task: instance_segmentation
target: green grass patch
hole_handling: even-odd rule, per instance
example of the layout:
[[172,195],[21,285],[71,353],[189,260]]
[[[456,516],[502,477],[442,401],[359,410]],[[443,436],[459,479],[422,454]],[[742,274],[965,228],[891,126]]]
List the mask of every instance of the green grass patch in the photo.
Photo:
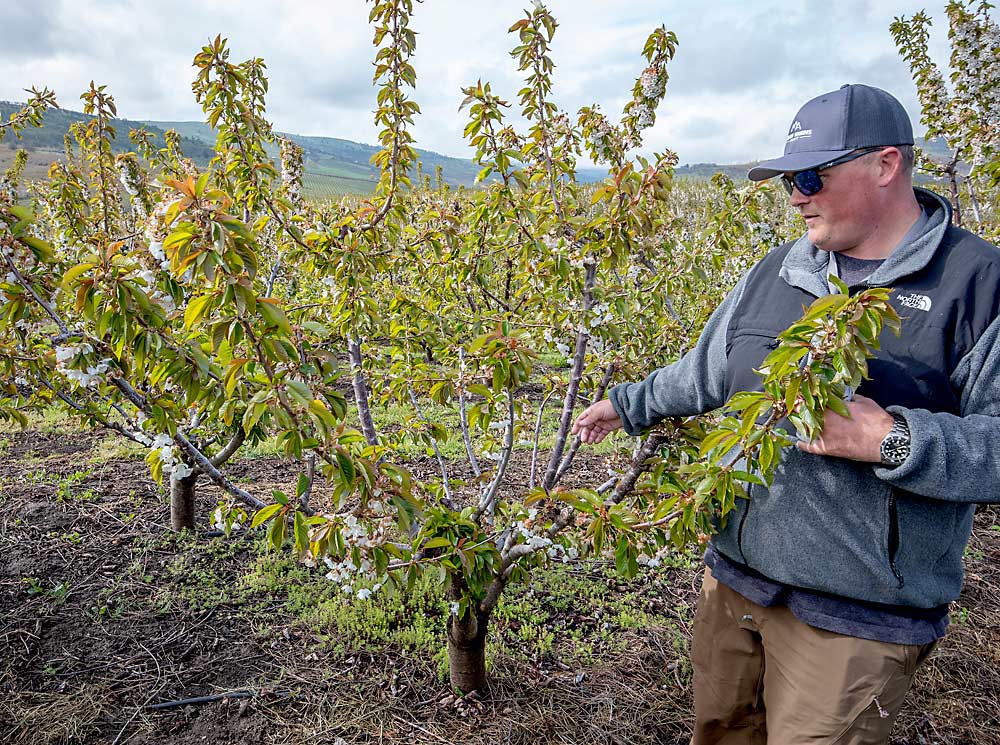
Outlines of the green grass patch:
[[[508,587],[491,620],[487,651],[488,661],[502,658],[530,663],[558,661],[570,665],[587,665],[623,652],[630,642],[629,631],[643,632],[654,627],[676,628],[675,622],[655,609],[663,606],[664,588],[674,580],[666,566],[647,570],[634,582],[625,581],[616,575],[613,568],[601,562],[572,566],[557,565],[537,571],[528,582]],[[322,575],[322,571],[305,568],[287,553],[261,552],[237,585],[247,604],[268,603],[282,597],[285,610],[320,639],[325,649],[341,659],[366,651],[392,650],[430,660],[444,680],[447,676],[445,633],[448,605],[443,589],[428,574],[420,578],[411,592],[400,594],[378,591],[362,601]],[[273,631],[265,625],[258,631],[265,636]],[[677,631],[677,644],[684,645],[683,635]]]

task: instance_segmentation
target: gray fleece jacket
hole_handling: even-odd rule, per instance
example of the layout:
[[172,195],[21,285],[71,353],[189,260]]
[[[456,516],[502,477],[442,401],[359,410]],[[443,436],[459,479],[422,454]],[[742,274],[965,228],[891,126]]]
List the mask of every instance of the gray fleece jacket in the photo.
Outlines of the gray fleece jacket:
[[[884,332],[881,350],[870,363],[870,378],[857,391],[906,418],[912,436],[911,454],[901,466],[889,468],[786,449],[772,487],[750,486],[750,500],[740,500],[712,542],[717,551],[783,584],[869,602],[920,608],[936,607],[958,597],[963,579],[963,552],[969,538],[976,502],[1000,502],[1000,250],[951,224],[951,205],[929,191],[914,189],[928,219],[920,232],[896,248],[868,280],[868,285],[894,288],[890,300],[903,318],[901,337]],[[835,265],[830,254],[815,247],[804,237],[774,249],[742,278],[711,316],[695,348],[674,364],[655,371],[642,382],[615,386],[608,395],[628,434],[637,434],[665,417],[695,415],[719,408],[738,390],[761,389],[754,371],[775,343],[773,338],[801,315],[803,306],[829,292],[828,277]]]

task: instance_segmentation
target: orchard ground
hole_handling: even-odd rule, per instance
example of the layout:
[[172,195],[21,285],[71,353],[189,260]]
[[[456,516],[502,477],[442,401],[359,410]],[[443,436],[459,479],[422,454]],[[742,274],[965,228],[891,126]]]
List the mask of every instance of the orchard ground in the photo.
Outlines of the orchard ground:
[[[208,527],[218,491],[201,486],[197,534],[171,533],[165,493],[150,478],[141,453],[102,433],[80,432],[70,420],[37,418],[29,430],[0,435],[0,741],[13,745],[199,743],[685,743],[689,735],[691,674],[688,656],[690,625],[700,581],[699,557],[690,554],[624,583],[603,563],[560,566],[538,574],[529,584],[512,587],[497,610],[489,653],[492,687],[482,698],[458,698],[448,691],[443,632],[448,603],[429,583],[403,599],[376,594],[364,602],[346,596],[320,573],[297,564],[290,554],[267,551],[263,536],[238,531],[228,538]],[[1000,743],[1000,507],[981,507],[967,555],[966,589],[953,607],[950,631],[917,679],[894,731],[893,743]],[[294,488],[295,469],[261,447],[228,469],[230,476],[261,494]],[[579,479],[604,480],[604,454],[587,450]],[[153,710],[150,705],[239,691],[241,695]],[[410,465],[417,473],[438,468],[433,458],[415,455]],[[530,453],[518,451],[516,467],[525,474]]]

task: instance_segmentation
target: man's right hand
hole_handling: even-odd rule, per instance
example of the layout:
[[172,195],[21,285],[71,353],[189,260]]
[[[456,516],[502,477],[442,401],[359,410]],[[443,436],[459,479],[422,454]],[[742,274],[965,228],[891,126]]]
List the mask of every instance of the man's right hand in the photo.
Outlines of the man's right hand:
[[580,436],[582,442],[586,444],[596,444],[602,441],[607,435],[623,426],[623,422],[608,399],[603,399],[593,404],[583,411],[573,424],[572,433]]

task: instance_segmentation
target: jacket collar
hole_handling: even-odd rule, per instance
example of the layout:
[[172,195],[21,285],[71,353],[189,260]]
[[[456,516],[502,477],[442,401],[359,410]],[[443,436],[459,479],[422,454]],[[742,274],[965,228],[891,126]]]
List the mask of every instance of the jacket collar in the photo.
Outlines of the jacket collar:
[[[935,253],[951,223],[952,209],[949,202],[931,191],[918,187],[913,188],[919,205],[929,214],[929,219],[922,233],[910,242],[897,246],[868,280],[872,286],[888,286],[903,277],[918,271],[927,265]],[[783,261],[779,275],[787,284],[801,289],[817,297],[829,294],[828,276],[837,272],[832,252],[816,248],[804,234],[794,244]]]

